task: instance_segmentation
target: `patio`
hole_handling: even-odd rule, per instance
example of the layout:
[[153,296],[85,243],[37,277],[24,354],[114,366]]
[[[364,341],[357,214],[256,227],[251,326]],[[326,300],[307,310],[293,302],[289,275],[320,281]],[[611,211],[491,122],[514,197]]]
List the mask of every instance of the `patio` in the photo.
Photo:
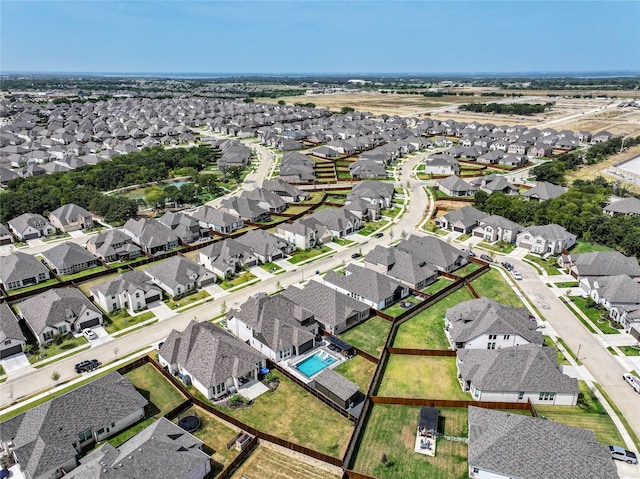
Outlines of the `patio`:
[[254,379],[252,379],[245,383],[238,388],[238,393],[243,396],[250,400],[253,400],[269,390],[269,388],[259,381]]

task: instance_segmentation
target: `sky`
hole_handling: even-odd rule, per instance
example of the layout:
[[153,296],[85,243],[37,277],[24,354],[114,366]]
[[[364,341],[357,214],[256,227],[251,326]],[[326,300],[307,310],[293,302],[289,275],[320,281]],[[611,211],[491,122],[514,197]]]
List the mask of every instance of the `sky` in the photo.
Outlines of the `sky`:
[[640,1],[550,1],[455,1],[350,0],[298,1],[155,1],[133,0],[116,2],[99,0],[61,1],[0,0],[0,72],[173,73],[251,73],[274,74],[299,73],[330,74],[370,73],[457,73],[588,72],[640,71]]

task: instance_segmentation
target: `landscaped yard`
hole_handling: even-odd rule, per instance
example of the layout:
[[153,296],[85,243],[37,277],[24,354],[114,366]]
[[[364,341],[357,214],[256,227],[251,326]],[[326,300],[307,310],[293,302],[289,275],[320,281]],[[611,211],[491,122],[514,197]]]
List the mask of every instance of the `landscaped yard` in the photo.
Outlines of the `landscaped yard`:
[[49,285],[58,283],[57,279],[53,278],[48,280],[29,286],[18,289],[6,291],[9,296],[24,292],[36,290],[44,287]]
[[349,240],[341,238],[334,238],[332,241],[337,244],[341,246],[348,247],[356,244],[356,242],[354,241]]
[[375,395],[383,396],[461,400],[468,400],[473,399],[469,393],[463,392],[457,378],[456,357],[397,355],[390,356],[384,371],[382,380]]
[[[462,479],[468,477],[467,458],[467,444],[439,439],[436,448],[437,452],[435,457],[415,453],[414,448],[420,407],[388,405],[374,405],[355,455],[354,470],[383,479],[420,479],[424,478],[435,479]],[[439,412],[444,421],[444,434],[459,437],[468,437],[467,409],[443,409]],[[384,453],[387,457],[387,461],[393,465],[386,467],[381,464],[381,458]]]
[[413,305],[419,304],[418,303],[423,300],[416,298],[416,295],[411,295],[383,310],[383,312],[392,316],[396,317],[405,312],[410,308],[401,307],[401,303],[410,303]]
[[314,248],[307,250],[301,250],[294,252],[288,260],[292,264],[297,264],[303,261],[305,261],[323,254],[333,251],[330,247],[324,245],[319,248]]
[[285,271],[282,268],[275,263],[271,262],[263,264],[260,265],[261,268],[269,273],[274,274],[278,274]]
[[98,266],[93,268],[92,268],[76,273],[68,275],[61,276],[61,281],[73,280],[84,277],[97,272],[101,271],[105,271],[107,268],[103,266]]
[[605,251],[611,251],[612,249],[606,246],[594,244],[582,241],[577,241],[574,247],[570,249],[570,254],[581,254],[590,252]]
[[562,274],[558,267],[556,266],[557,262],[556,258],[552,257],[546,260],[545,260],[538,256],[534,255],[526,255],[524,258],[536,264],[542,268],[546,271],[548,275],[558,275]]
[[491,269],[470,283],[473,288],[480,297],[486,297],[494,300],[500,303],[518,307],[524,307],[524,305],[512,288],[508,284],[497,269],[491,267]]
[[586,298],[578,296],[570,296],[569,298],[579,310],[583,312],[591,321],[598,328],[605,334],[620,334],[619,330],[612,327],[608,319],[601,319],[601,314],[606,313],[606,311],[598,309],[594,307],[586,307],[589,303]]
[[598,441],[604,444],[614,444],[623,445],[624,443],[614,423],[600,402],[590,390],[585,383],[579,382],[581,391],[584,395],[584,406],[535,406],[538,416],[545,416],[547,419],[568,425],[592,430],[595,434]]
[[619,346],[618,348],[627,356],[640,356],[640,348],[632,346]]
[[140,323],[152,318],[155,316],[153,312],[149,311],[139,314],[135,316],[131,316],[125,309],[120,309],[108,315],[107,320],[104,325],[106,331],[110,334]]
[[375,371],[376,365],[360,356],[357,355],[334,368],[334,371],[340,374],[360,387],[360,390],[365,394],[367,393],[371,380]]
[[48,343],[48,347],[40,347],[35,354],[28,355],[29,362],[33,364],[39,361],[62,354],[67,353],[74,348],[85,345],[88,347],[88,340],[83,336],[74,337],[69,334],[62,343],[58,345],[53,342]]
[[236,277],[232,279],[228,279],[223,281],[218,285],[225,290],[227,289],[247,283],[257,278],[256,276],[249,272],[245,271]]
[[191,294],[182,297],[178,299],[171,298],[165,301],[165,303],[169,308],[174,309],[181,308],[186,306],[197,301],[205,299],[211,296],[206,290],[201,290]]
[[253,405],[247,408],[241,408],[232,410],[219,406],[221,410],[243,422],[265,432],[336,457],[342,457],[354,428],[351,422],[289,380],[274,372],[280,378],[280,384],[276,391],[259,396]]
[[289,455],[277,451],[260,444],[242,464],[232,477],[232,479],[245,479],[249,478],[270,479],[340,479],[342,475],[335,475],[306,462],[301,461]]
[[364,236],[368,236],[372,234],[379,229],[385,227],[390,222],[387,220],[382,220],[378,221],[372,221],[364,223],[363,228],[357,232]]
[[481,241],[478,246],[498,253],[507,254],[511,253],[515,248],[515,243],[507,243],[499,241],[495,243],[489,243],[485,241]]
[[380,357],[390,330],[392,326],[390,322],[375,315],[363,323],[354,327],[347,331],[338,335],[343,340],[376,357]]
[[381,215],[391,218],[395,218],[400,212],[401,208],[399,207],[393,207],[391,208],[386,208],[381,210]]
[[444,349],[448,349],[450,345],[444,332],[444,316],[447,309],[453,307],[461,302],[473,299],[473,297],[467,288],[463,287],[452,293],[426,309],[402,323],[399,327],[392,347],[403,348]]

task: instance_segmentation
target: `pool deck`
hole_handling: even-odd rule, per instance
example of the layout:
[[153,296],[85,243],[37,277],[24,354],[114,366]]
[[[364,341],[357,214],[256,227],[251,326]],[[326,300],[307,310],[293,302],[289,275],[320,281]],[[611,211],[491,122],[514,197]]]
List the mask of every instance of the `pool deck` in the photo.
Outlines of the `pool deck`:
[[[282,367],[299,379],[307,384],[313,381],[313,377],[317,375],[320,372],[326,369],[333,369],[347,359],[331,351],[323,344],[304,354],[287,359],[278,363]],[[323,351],[336,359],[336,361],[324,368],[323,368],[309,378],[296,368],[295,365],[316,354],[319,351]]]

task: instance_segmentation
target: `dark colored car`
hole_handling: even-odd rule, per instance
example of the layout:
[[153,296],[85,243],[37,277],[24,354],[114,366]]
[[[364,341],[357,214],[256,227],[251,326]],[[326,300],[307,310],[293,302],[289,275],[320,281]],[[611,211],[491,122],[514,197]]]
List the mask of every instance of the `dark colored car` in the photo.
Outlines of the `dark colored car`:
[[374,238],[379,238],[383,236],[383,233],[381,232],[376,233],[374,236],[376,237]]
[[351,256],[352,259],[356,259],[361,257],[362,255],[359,253],[353,253]]
[[75,369],[76,373],[79,373],[91,371],[97,369],[100,365],[100,364],[97,359],[91,359],[93,360],[88,360],[80,362],[75,365]]
[[482,254],[480,257],[481,260],[491,263],[493,262],[493,260],[490,256],[486,254]]
[[512,271],[513,269],[513,265],[507,262],[502,262],[501,265],[508,271]]

